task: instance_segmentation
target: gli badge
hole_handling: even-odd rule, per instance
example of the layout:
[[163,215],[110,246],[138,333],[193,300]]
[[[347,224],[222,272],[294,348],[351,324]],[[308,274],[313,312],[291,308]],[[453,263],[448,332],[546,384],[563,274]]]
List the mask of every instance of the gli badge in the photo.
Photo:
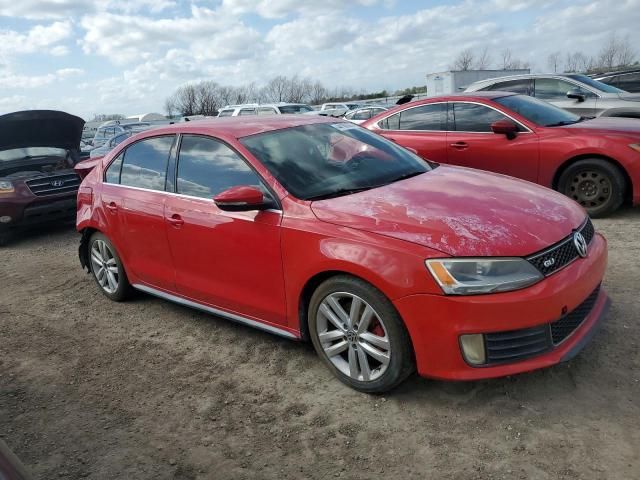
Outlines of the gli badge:
[[547,268],[552,267],[555,263],[555,258],[549,258],[543,262],[544,267]]

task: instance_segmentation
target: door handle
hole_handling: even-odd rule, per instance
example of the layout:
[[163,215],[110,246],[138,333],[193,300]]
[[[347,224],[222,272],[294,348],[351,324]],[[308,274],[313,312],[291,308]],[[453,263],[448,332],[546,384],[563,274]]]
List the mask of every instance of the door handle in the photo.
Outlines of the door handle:
[[184,221],[180,215],[178,214],[173,214],[172,216],[166,219],[168,223],[177,228],[180,228],[183,224],[184,226]]
[[105,205],[105,206],[110,212],[115,213],[117,212],[118,208],[117,204],[115,202],[111,202]]
[[449,145],[452,147],[461,150],[468,148],[469,145],[465,142],[459,141],[461,142],[456,142]]

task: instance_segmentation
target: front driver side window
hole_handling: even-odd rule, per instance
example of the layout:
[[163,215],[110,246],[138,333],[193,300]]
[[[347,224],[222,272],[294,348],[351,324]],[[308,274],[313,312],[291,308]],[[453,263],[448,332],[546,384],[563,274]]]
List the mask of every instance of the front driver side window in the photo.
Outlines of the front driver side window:
[[535,79],[535,97],[544,100],[556,100],[567,99],[567,94],[569,91],[576,90],[580,93],[584,94],[587,97],[591,97],[594,95],[589,91],[584,89],[572,83],[563,80],[550,78]]
[[260,188],[266,193],[260,178],[246,162],[233,150],[222,142],[203,136],[187,135],[182,139],[178,161],[177,193],[191,196],[211,199],[219,193],[234,186],[247,185],[256,186]]

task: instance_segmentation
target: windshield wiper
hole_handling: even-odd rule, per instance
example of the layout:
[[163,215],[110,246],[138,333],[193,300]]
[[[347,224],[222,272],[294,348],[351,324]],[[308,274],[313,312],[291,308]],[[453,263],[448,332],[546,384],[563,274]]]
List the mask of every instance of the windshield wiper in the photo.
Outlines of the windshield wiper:
[[307,201],[312,201],[328,199],[352,194],[376,188],[381,185],[373,185],[371,186],[339,189],[334,191],[306,198]]
[[387,185],[393,183],[410,178],[417,176],[426,172],[422,171],[415,171],[417,172],[412,172],[401,175],[395,178],[384,184],[382,185]]
[[578,120],[574,121],[562,121],[555,123],[545,125],[545,127],[550,127],[563,126],[575,124],[583,121],[589,119],[589,117],[587,117],[581,116]]

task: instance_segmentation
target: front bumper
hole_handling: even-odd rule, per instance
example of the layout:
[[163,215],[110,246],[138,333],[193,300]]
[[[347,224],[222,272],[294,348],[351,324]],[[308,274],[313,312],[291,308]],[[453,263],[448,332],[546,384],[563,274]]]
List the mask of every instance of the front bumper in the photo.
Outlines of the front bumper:
[[538,355],[518,361],[472,367],[464,360],[459,343],[460,336],[466,334],[485,334],[531,328],[557,321],[567,312],[572,312],[596,290],[604,275],[607,261],[607,246],[605,238],[597,233],[590,244],[588,258],[579,259],[533,286],[517,291],[487,295],[468,296],[414,295],[395,300],[394,304],[405,322],[412,340],[419,374],[428,377],[453,380],[473,380],[505,376],[550,366],[572,358],[588,341],[604,318],[609,302],[604,289],[600,289],[591,310],[580,324],[562,343]]
[[11,218],[11,221],[7,223],[0,223],[0,231],[5,231],[21,227],[24,227],[46,223],[52,223],[70,220],[75,218],[77,206],[76,195],[74,194],[63,197],[45,199],[41,197],[35,197],[29,198],[22,197],[15,199],[0,199],[0,217],[6,216]]

